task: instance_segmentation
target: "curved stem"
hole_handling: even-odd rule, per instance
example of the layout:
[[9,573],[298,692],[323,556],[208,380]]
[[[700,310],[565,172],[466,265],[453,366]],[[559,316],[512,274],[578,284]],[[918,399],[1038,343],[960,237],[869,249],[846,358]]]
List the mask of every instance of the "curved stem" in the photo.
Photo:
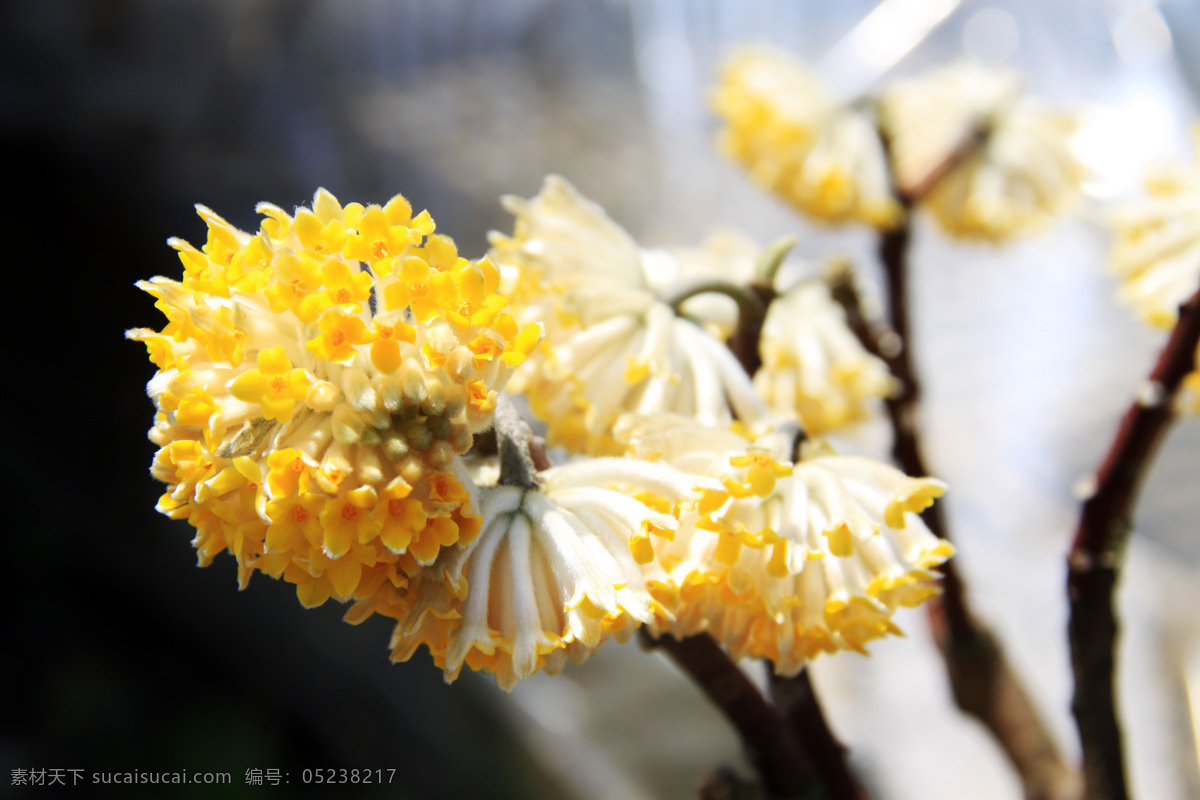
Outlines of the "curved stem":
[[1179,319],[1149,378],[1151,391],[1130,406],[1095,477],[1095,491],[1084,504],[1068,561],[1069,633],[1075,685],[1072,707],[1081,736],[1084,759],[1085,797],[1089,800],[1124,800],[1128,797],[1119,721],[1114,696],[1114,676],[1118,628],[1113,597],[1130,531],[1137,494],[1172,418],[1174,399],[1185,376],[1195,368],[1195,355],[1200,337],[1200,290],[1180,308]]
[[773,285],[776,274],[791,250],[797,243],[797,237],[792,235],[779,238],[766,247],[757,260],[755,274],[757,283],[769,285]]
[[807,667],[793,677],[785,678],[772,674],[770,679],[772,695],[789,720],[806,752],[811,755],[815,770],[823,782],[829,796],[834,800],[869,800],[869,796],[856,780],[846,760],[846,749],[836,738],[828,726],[811,682]]
[[765,314],[766,307],[756,293],[743,286],[719,279],[701,278],[693,281],[681,282],[660,298],[678,315],[682,315],[681,307],[684,302],[700,294],[711,293],[721,294],[731,298],[738,304],[739,318],[750,317],[761,319]]
[[499,485],[520,487],[526,489],[534,489],[537,485],[536,470],[530,450],[532,433],[527,424],[520,417],[507,394],[502,392],[497,399],[494,424],[500,461]]

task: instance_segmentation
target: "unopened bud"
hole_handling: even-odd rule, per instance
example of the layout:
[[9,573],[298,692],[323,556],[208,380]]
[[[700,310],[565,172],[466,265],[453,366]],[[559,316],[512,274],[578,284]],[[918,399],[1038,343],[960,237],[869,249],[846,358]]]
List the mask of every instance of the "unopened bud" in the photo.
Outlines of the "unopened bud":
[[409,444],[410,450],[418,452],[424,452],[430,447],[434,439],[433,435],[425,423],[414,421],[405,425],[403,429],[403,433]]
[[471,449],[474,439],[473,435],[469,429],[464,425],[459,424],[454,426],[447,440],[457,454],[465,454]]
[[383,449],[386,457],[391,461],[396,462],[407,456],[409,452],[409,446],[407,440],[395,431],[387,431],[383,437]]
[[419,406],[425,399],[425,386],[421,370],[416,365],[408,364],[402,369],[401,382],[404,403],[414,406]]
[[379,402],[387,412],[394,413],[399,409],[403,401],[402,385],[399,378],[391,374],[377,375],[373,381],[373,385]]
[[439,415],[445,410],[447,394],[444,383],[433,376],[427,376],[425,382],[426,397],[420,408],[426,415]]
[[345,403],[340,403],[334,408],[331,420],[331,428],[336,441],[348,444],[352,444],[358,442],[367,426],[361,416],[349,405]]
[[337,387],[327,381],[319,380],[311,383],[306,393],[305,402],[312,409],[319,412],[330,412],[334,407],[340,393]]
[[368,376],[363,370],[356,368],[348,368],[343,371],[341,384],[348,401],[356,408],[360,410],[367,410],[374,409],[376,402],[376,397]]
[[447,470],[450,466],[455,455],[455,451],[450,443],[446,441],[437,441],[432,445],[426,458],[430,466],[438,470]]

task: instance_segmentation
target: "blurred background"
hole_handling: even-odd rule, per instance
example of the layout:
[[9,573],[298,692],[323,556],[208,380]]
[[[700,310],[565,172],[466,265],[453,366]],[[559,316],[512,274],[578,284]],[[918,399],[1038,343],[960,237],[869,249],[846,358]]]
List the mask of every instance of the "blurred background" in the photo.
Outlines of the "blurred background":
[[[160,489],[149,477],[151,406],[142,389],[153,370],[141,346],[122,341],[124,328],[162,323],[134,280],[181,271],[166,237],[204,241],[197,201],[251,230],[260,199],[291,208],[323,185],[344,200],[380,203],[399,191],[430,212],[470,258],[484,253],[488,229],[511,230],[501,194],[534,195],[547,172],[565,175],[646,245],[692,245],[717,226],[743,228],[763,242],[796,232],[804,260],[849,253],[869,283],[879,277],[869,231],[818,229],[754,187],[711,148],[716,122],[705,100],[721,56],[735,42],[773,42],[810,61],[845,98],[962,56],[1022,69],[1032,93],[1084,114],[1075,150],[1094,170],[1082,216],[1040,236],[1001,248],[956,245],[919,221],[914,254],[915,352],[924,377],[928,462],[953,489],[945,502],[977,608],[995,627],[1066,752],[1076,758],[1065,629],[1064,557],[1078,507],[1072,488],[1094,468],[1162,340],[1112,300],[1103,204],[1134,189],[1141,166],[1160,157],[1188,158],[1200,82],[1200,16],[1189,2],[901,0],[832,3],[744,0],[48,0],[0,10],[0,136],[4,152],[3,255],[11,285],[6,337],[17,359],[4,391],[8,447],[0,466],[9,499],[0,544],[12,599],[3,620],[6,690],[0,721],[0,796],[29,797],[56,790],[10,787],[11,769],[230,771],[232,786],[113,791],[112,796],[687,799],[718,765],[747,771],[737,741],[716,710],[659,655],[612,644],[583,666],[500,693],[490,678],[469,674],[449,688],[423,653],[405,665],[388,664],[386,620],[348,627],[333,604],[306,612],[289,587],[260,577],[238,594],[232,558],[196,570],[190,528],[152,511]],[[1146,486],[1122,592],[1121,695],[1135,795],[1158,798],[1200,797],[1195,721],[1200,713],[1200,584],[1200,421],[1177,425]],[[879,800],[1018,797],[1019,785],[984,730],[957,713],[920,612],[898,618],[909,638],[875,644],[870,660],[850,653],[816,663],[813,680],[854,762]],[[303,768],[397,769],[395,784],[382,788],[301,786]],[[884,457],[887,432],[869,424],[845,441],[848,450]],[[247,768],[287,771],[287,786],[245,786]],[[92,786],[61,791],[107,797]]]

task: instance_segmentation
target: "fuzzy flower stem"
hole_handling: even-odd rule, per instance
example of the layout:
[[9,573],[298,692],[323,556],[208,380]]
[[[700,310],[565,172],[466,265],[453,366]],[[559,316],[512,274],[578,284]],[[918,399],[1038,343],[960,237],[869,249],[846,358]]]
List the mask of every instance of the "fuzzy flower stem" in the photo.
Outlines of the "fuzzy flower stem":
[[773,797],[803,797],[814,783],[813,765],[802,748],[796,734],[777,708],[768,702],[748,678],[708,634],[701,634],[681,640],[666,635],[654,640],[643,628],[640,632],[643,644],[650,649],[661,648],[677,663],[722,711],[737,730],[750,755],[764,786]]
[[797,239],[795,235],[782,237],[773,242],[764,249],[756,264],[756,282],[768,285],[773,285],[776,274],[784,262],[787,255],[797,243]]
[[765,316],[766,306],[755,292],[744,287],[724,280],[703,278],[699,280],[684,282],[674,288],[663,297],[663,302],[670,306],[677,315],[682,315],[681,306],[689,299],[700,294],[715,293],[726,295],[735,301],[738,306],[740,319],[748,317],[760,320]]
[[497,398],[495,419],[494,423],[500,458],[500,468],[499,485],[532,489],[537,486],[536,472],[529,446],[532,436],[528,426],[520,417],[506,393],[501,393]]
[[787,716],[800,739],[805,752],[811,755],[815,770],[824,784],[829,797],[835,800],[869,800],[869,794],[860,786],[848,767],[845,757],[846,749],[833,735],[827,724],[807,671],[803,669],[793,679],[771,675],[771,692],[777,704]]
[[744,313],[739,313],[738,325],[727,344],[748,376],[754,377],[762,363],[759,347],[766,310],[778,295],[770,284],[756,283],[746,288],[756,297],[763,311],[756,315]]
[[[1022,780],[1025,797],[1031,800],[1066,800],[1074,796],[1076,777],[1066,764],[1036,707],[1011,668],[996,636],[970,610],[966,590],[953,560],[943,564],[943,595],[928,604],[934,633],[945,660],[954,697],[960,708],[980,720],[1002,746]],[[918,382],[910,356],[908,316],[907,261],[910,231],[907,212],[904,224],[881,235],[880,251],[886,274],[891,328],[872,326],[862,314],[852,272],[847,268],[831,270],[827,276],[833,295],[846,311],[848,324],[868,351],[886,360],[901,390],[885,401],[894,433],[893,458],[908,475],[929,475],[923,458],[917,421]],[[949,538],[945,515],[939,502],[922,513],[928,528],[941,538]]]
[[1136,400],[1124,416],[1110,448],[1095,477],[1095,491],[1084,504],[1068,562],[1068,591],[1070,603],[1069,635],[1075,684],[1072,706],[1082,741],[1086,800],[1125,800],[1128,796],[1119,723],[1114,696],[1114,666],[1118,631],[1113,596],[1132,523],[1134,503],[1158,446],[1173,419],[1173,401],[1183,379],[1194,367],[1194,357],[1200,337],[1200,292],[1195,293],[1180,309],[1178,321],[1149,377],[1153,398]]

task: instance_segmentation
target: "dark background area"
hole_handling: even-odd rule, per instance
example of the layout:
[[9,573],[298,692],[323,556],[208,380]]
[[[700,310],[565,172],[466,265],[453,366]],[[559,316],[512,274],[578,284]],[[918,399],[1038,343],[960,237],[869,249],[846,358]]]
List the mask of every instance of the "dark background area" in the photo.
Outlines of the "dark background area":
[[[243,228],[255,228],[254,203],[267,199],[290,209],[322,184],[345,198],[377,203],[402,190],[417,207],[430,207],[443,230],[469,230],[473,251],[484,246],[480,207],[435,179],[419,160],[379,151],[346,125],[357,97],[346,88],[379,79],[381,58],[401,76],[455,57],[465,41],[441,41],[410,31],[393,44],[329,28],[328,10],[307,2],[208,3],[101,1],[6,4],[0,20],[0,152],[4,153],[3,259],[12,303],[5,324],[10,370],[3,393],[8,448],[0,464],[9,505],[0,545],[11,600],[3,615],[5,701],[0,716],[0,796],[40,796],[55,789],[10,787],[12,769],[85,769],[87,781],[97,771],[220,771],[232,773],[231,787],[80,787],[56,790],[76,796],[423,797],[564,797],[513,735],[486,682],[473,675],[448,688],[423,652],[406,665],[387,660],[388,622],[376,617],[358,629],[344,624],[336,603],[306,612],[290,586],[259,576],[240,594],[231,557],[198,571],[186,522],[166,520],[152,510],[161,488],[146,472],[155,448],[143,435],[153,415],[143,387],[154,371],[141,345],[123,340],[124,328],[163,324],[150,299],[131,284],[155,274],[178,277],[181,267],[164,240],[174,234],[202,245],[205,230],[191,205],[202,201]],[[320,768],[396,769],[391,787],[301,787],[301,769]],[[248,768],[278,768],[289,775],[287,787],[245,786]],[[474,4],[481,42],[492,41],[486,4]],[[497,225],[505,215],[492,200]]]

